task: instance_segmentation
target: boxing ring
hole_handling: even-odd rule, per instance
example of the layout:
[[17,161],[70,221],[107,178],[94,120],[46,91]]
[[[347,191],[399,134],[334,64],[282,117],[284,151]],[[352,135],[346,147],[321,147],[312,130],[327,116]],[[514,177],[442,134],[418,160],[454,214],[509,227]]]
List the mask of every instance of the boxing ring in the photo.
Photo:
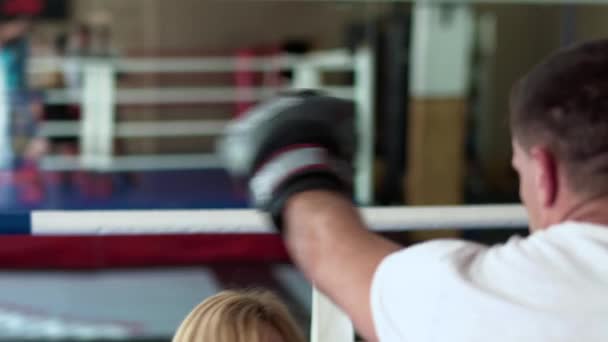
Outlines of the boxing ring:
[[[117,119],[116,107],[120,105],[170,104],[255,103],[274,95],[280,90],[297,88],[320,89],[334,96],[353,99],[357,103],[358,121],[362,146],[371,146],[362,148],[357,159],[359,172],[357,176],[362,188],[368,188],[371,181],[371,172],[373,131],[374,57],[370,49],[363,47],[352,53],[344,49],[321,51],[302,56],[284,54],[258,57],[225,56],[190,58],[155,58],[81,59],[82,89],[53,89],[45,92],[45,102],[49,104],[80,105],[82,113],[82,119],[43,123],[41,134],[47,137],[78,137],[80,151],[78,157],[46,156],[41,165],[43,169],[58,171],[82,169],[100,171],[136,171],[140,170],[217,168],[222,166],[213,151],[194,154],[135,154],[117,157],[113,148],[116,139],[179,137],[214,137],[221,133],[228,119],[176,120],[122,122]],[[248,78],[247,73],[267,73],[280,70],[293,73],[291,80],[269,82],[262,86],[251,85],[252,80],[245,80],[245,85],[225,86],[210,85],[191,87],[137,87],[119,88],[116,79],[118,74],[137,75],[170,73],[174,74],[237,73],[242,70],[244,75],[236,78]],[[31,69],[32,74],[45,74],[62,71],[66,60],[50,58],[40,58],[32,60]],[[353,85],[329,85],[324,83],[323,74],[330,72],[353,73]],[[162,117],[170,117],[171,113],[161,113]],[[223,113],[227,118],[231,117],[230,113]]]

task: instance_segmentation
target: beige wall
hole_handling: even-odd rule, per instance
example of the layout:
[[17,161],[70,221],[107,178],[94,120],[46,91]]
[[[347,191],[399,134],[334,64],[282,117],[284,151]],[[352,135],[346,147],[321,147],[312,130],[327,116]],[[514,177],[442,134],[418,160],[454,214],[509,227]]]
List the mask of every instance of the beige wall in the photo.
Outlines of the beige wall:
[[535,64],[551,51],[559,46],[560,33],[559,29],[560,9],[555,6],[494,5],[479,7],[479,12],[485,12],[494,13],[497,20],[497,31],[496,52],[491,73],[492,90],[486,91],[485,95],[492,97],[486,112],[479,113],[477,120],[477,152],[480,158],[482,175],[491,191],[501,193],[510,193],[515,189],[516,183],[510,164],[511,155],[510,140],[510,133],[508,123],[508,102],[510,90],[514,82],[523,75]]
[[127,50],[151,49],[182,50],[186,48],[199,50],[224,51],[251,45],[272,43],[290,37],[299,37],[312,38],[318,48],[334,47],[341,44],[347,24],[355,19],[363,19],[371,16],[386,6],[382,4],[339,4],[327,2],[267,2],[176,0],[75,0],[74,5],[74,13],[77,18],[87,19],[94,11],[108,11],[113,17],[113,29],[118,45]]
[[582,6],[578,8],[577,13],[578,20],[577,25],[578,37],[581,39],[585,39],[608,38],[608,5],[596,5],[594,6]]
[[[560,46],[560,31],[562,8],[557,6],[505,5],[479,6],[478,10],[493,12],[497,17],[497,48],[493,71],[493,89],[491,90],[492,102],[489,113],[482,113],[478,118],[478,152],[481,158],[484,176],[493,190],[501,192],[510,192],[515,185],[510,166],[510,133],[508,127],[508,97],[512,84],[549,53]],[[576,26],[577,40],[608,37],[608,6],[576,6]]]

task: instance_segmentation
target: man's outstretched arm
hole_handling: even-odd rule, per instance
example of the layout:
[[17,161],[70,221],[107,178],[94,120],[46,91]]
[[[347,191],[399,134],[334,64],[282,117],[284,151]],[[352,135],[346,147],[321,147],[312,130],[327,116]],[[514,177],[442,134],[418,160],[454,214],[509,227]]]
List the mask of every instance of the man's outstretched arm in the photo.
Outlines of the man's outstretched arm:
[[371,313],[370,294],[373,275],[377,267],[384,257],[398,250],[400,246],[369,231],[362,221],[357,209],[343,195],[326,191],[309,191],[297,194],[288,200],[284,213],[285,227],[284,235],[287,247],[295,263],[316,286],[346,312],[352,320],[358,332],[369,340],[377,340]]
[[314,283],[349,315],[360,332],[370,339],[375,339],[375,335],[370,306],[370,289],[375,270],[385,256],[398,249],[398,246],[368,231],[352,203],[354,169],[353,164],[357,144],[355,124],[355,104],[351,101],[339,99],[308,91],[299,91],[280,96],[257,106],[229,125],[219,145],[219,152],[224,158],[227,169],[238,178],[244,178],[247,182],[252,203],[271,217],[275,226],[284,236],[291,256],[307,276]]

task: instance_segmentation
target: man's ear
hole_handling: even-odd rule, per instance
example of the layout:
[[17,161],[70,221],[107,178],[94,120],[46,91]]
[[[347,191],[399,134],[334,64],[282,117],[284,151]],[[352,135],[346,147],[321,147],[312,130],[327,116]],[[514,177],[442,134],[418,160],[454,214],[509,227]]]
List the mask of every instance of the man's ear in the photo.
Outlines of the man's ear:
[[544,207],[552,207],[556,201],[559,188],[557,162],[553,153],[546,147],[539,146],[531,148],[529,153],[533,164],[534,179],[533,180],[538,203]]

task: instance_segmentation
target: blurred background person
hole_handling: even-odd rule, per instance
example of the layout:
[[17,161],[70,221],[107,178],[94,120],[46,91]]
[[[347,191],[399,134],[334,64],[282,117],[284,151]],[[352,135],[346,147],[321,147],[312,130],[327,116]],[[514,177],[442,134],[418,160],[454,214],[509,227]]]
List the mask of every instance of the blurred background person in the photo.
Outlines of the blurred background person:
[[[45,2],[38,0],[29,0],[23,1],[14,0],[2,2],[0,9],[0,87],[2,95],[0,110],[0,129],[3,133],[0,138],[0,169],[4,170],[2,177],[2,201],[10,200],[16,195],[26,203],[39,201],[42,196],[42,183],[40,174],[37,167],[37,162],[47,150],[46,140],[38,135],[38,124],[43,114],[43,108],[41,96],[29,88],[27,73],[27,64],[29,56],[29,36],[35,16],[39,14],[43,8]],[[15,185],[19,188],[18,193],[14,192]]]

